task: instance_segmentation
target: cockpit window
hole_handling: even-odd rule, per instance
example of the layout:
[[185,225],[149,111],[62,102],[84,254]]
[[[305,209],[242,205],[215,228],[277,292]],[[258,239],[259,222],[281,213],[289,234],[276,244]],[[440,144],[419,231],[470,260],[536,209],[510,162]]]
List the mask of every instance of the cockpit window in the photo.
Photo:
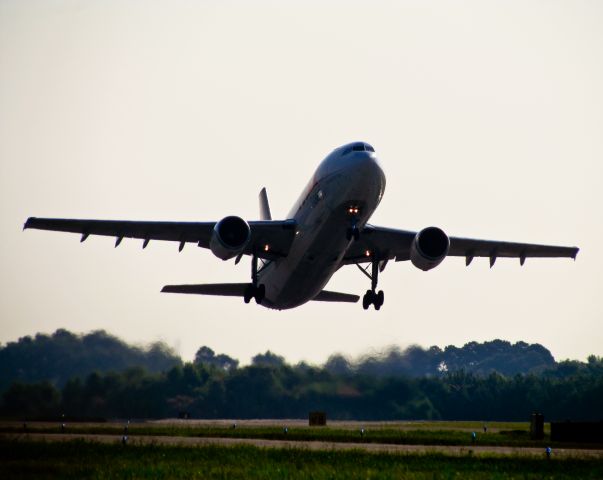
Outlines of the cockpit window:
[[374,148],[371,145],[363,143],[357,143],[347,147],[342,153],[342,155],[346,155],[353,151],[362,151],[375,152]]

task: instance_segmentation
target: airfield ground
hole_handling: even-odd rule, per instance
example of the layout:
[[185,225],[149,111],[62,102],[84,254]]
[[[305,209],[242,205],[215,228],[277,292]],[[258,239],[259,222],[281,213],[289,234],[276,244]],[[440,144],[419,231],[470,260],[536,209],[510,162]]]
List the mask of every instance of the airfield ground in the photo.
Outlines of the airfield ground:
[[[488,423],[486,433],[481,422],[329,422],[328,427],[309,427],[303,420],[219,420],[215,421],[165,420],[148,422],[66,423],[64,428],[56,422],[0,422],[0,478],[56,478],[70,476],[81,478],[123,477],[140,478],[388,478],[603,478],[603,445],[556,444],[546,440],[530,440],[527,423]],[[546,446],[552,446],[551,458],[547,458],[545,451]]]

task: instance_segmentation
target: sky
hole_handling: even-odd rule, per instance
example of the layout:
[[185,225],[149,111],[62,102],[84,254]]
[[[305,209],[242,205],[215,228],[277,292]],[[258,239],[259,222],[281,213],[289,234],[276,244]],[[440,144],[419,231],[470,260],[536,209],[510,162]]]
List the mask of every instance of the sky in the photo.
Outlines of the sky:
[[[603,1],[303,1],[40,1],[0,0],[0,343],[62,327],[78,333],[102,328],[134,344],[164,341],[189,361],[202,344],[246,362],[255,354],[270,349],[292,361],[324,362],[334,351],[353,356],[397,345],[447,346],[496,339],[542,343],[558,360],[603,354],[603,209]],[[477,259],[466,269],[463,258],[449,258],[432,271],[422,272],[407,262],[390,263],[379,279],[387,298],[381,311],[364,311],[360,304],[309,303],[295,310],[273,311],[237,299],[160,294],[164,284],[248,281],[250,259],[236,266],[190,244],[179,254],[177,243],[153,241],[143,252],[140,241],[125,239],[117,249],[112,238],[91,237],[82,245],[78,235],[21,229],[28,216],[109,219],[208,221],[234,214],[253,221],[259,217],[257,194],[266,186],[274,219],[285,217],[320,161],[336,147],[357,139],[373,144],[388,179],[385,195],[370,224],[416,230],[436,224],[450,235],[581,247],[577,260],[557,259],[499,260],[491,270],[486,259]],[[361,295],[370,285],[353,265],[338,271],[327,288]]]

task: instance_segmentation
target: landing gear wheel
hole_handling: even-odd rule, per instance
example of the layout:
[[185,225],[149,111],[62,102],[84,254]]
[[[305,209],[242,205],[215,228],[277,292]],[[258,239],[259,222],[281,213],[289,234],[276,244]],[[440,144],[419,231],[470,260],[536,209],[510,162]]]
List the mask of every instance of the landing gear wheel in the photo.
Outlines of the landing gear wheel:
[[384,292],[381,290],[380,290],[375,297],[374,302],[373,301],[376,310],[379,310],[383,304],[384,302]]
[[248,285],[245,291],[244,296],[244,302],[247,304],[249,304],[251,300],[254,296],[254,289],[253,285]]
[[367,291],[363,297],[363,308],[364,310],[368,310],[368,309],[373,302],[373,293],[371,290],[367,290]]
[[255,288],[255,293],[254,297],[257,304],[261,304],[265,296],[265,286],[266,285],[262,284]]

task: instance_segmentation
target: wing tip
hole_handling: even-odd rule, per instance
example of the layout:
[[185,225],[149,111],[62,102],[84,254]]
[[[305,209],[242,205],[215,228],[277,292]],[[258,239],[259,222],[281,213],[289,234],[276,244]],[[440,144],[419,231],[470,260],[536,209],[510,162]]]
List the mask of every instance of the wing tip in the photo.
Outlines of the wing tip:
[[29,228],[32,228],[32,225],[36,219],[36,217],[28,217],[26,221],[23,226],[23,230],[25,230]]

